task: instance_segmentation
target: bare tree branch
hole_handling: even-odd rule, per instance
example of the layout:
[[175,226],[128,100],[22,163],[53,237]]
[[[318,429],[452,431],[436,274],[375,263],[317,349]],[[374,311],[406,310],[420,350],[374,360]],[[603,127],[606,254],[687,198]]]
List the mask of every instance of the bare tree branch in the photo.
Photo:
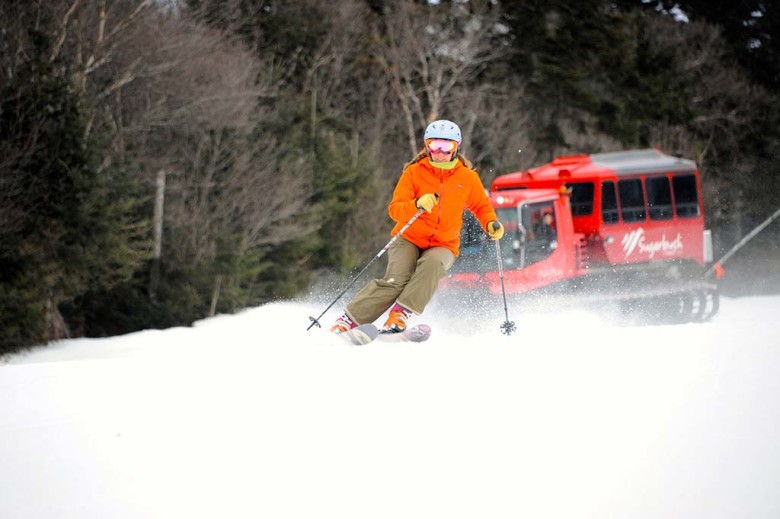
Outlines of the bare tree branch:
[[[469,88],[468,82],[488,64],[502,56],[506,51],[494,48],[490,40],[490,28],[497,23],[496,15],[486,10],[478,11],[459,17],[458,5],[425,5],[409,0],[403,0],[389,6],[385,13],[386,41],[379,51],[379,59],[390,79],[406,121],[410,152],[415,153],[419,147],[417,143],[420,129],[433,119],[444,117],[443,107],[453,101],[456,91]],[[461,18],[470,20],[464,28],[458,25]],[[441,10],[451,9],[444,17]]]
[[50,61],[54,61],[59,55],[67,36],[67,28],[69,20],[78,7],[81,0],[75,0],[65,14],[62,21],[61,26],[60,34],[51,54]]

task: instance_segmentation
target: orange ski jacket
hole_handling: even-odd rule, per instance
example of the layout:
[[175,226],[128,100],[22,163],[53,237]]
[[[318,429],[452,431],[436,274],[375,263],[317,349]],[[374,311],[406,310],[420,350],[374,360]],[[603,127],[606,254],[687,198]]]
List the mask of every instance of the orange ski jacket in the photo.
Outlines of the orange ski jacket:
[[394,236],[417,213],[416,199],[427,193],[438,193],[439,200],[430,213],[424,211],[404,233],[402,237],[422,249],[439,246],[449,248],[455,256],[459,255],[460,234],[462,226],[464,209],[471,211],[485,230],[490,221],[497,220],[496,213],[491,205],[485,189],[477,173],[471,169],[471,165],[460,155],[455,167],[449,170],[435,168],[426,155],[406,166],[394,190],[392,199],[388,206],[389,216],[397,223],[390,234]]

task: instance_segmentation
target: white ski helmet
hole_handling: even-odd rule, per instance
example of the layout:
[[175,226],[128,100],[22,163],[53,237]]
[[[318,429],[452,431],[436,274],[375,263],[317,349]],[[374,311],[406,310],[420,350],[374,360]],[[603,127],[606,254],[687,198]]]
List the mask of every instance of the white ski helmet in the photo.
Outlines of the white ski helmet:
[[436,120],[428,125],[424,134],[424,140],[433,139],[444,139],[456,141],[459,147],[462,141],[461,132],[457,124],[448,120]]

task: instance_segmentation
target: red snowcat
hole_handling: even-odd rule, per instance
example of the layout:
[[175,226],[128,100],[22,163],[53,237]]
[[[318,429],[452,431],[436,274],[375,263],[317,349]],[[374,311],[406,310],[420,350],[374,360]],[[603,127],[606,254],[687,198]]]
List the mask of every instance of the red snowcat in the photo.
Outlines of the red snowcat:
[[616,308],[621,316],[629,315],[653,322],[677,323],[708,320],[718,311],[718,293],[715,281],[704,277],[712,258],[711,233],[705,229],[700,175],[695,162],[665,154],[654,149],[617,152],[561,156],[546,165],[497,177],[491,185],[490,198],[506,231],[500,242],[501,254],[468,212],[465,218],[461,244],[461,255],[439,288],[444,297],[455,295],[461,299],[502,293],[499,258],[503,273],[503,291],[511,302],[522,303],[542,297],[554,304],[595,304],[595,309]]

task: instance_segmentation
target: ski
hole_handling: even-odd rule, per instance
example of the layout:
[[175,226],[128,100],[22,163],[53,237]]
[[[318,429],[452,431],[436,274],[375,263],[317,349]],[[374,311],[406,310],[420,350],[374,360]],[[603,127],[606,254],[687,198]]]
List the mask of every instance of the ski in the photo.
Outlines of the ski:
[[429,339],[431,332],[431,327],[426,324],[418,324],[402,332],[392,333],[379,333],[377,339],[383,342],[423,342]]
[[392,333],[380,333],[376,326],[372,324],[363,324],[353,329],[337,335],[347,342],[353,345],[366,345],[376,340],[380,342],[412,342],[417,343],[427,341],[431,334],[431,329],[429,325],[421,324],[412,327],[402,332]]
[[378,331],[375,325],[371,324],[364,324],[345,332],[339,334],[337,335],[352,345],[364,345],[370,343],[377,337]]

